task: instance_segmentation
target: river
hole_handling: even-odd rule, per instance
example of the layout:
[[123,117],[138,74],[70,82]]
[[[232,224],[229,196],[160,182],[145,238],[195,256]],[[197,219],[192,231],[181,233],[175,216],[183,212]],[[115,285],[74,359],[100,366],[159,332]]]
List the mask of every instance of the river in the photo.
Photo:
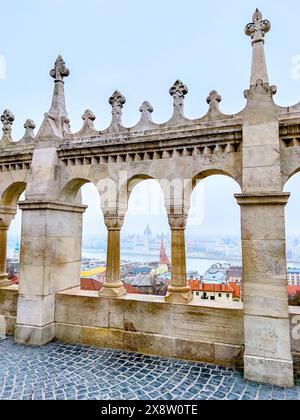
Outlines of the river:
[[[204,274],[213,264],[218,263],[225,263],[230,264],[234,266],[242,265],[242,260],[230,260],[218,258],[215,259],[211,258],[191,258],[187,257],[187,272],[195,271],[200,274]],[[122,252],[121,257],[122,261],[139,262],[153,262],[159,259],[153,255],[147,255]],[[90,258],[96,258],[105,261],[106,259],[106,253],[102,251],[98,252],[93,249],[83,249],[83,257]],[[300,263],[287,262],[289,267],[295,267],[300,268]],[[13,250],[10,250],[9,254],[12,254]]]
[[[219,258],[214,259],[202,258],[187,258],[187,272],[196,271],[201,274],[205,273],[213,264],[218,263],[225,263],[230,264],[234,266],[242,266],[242,260],[223,260]],[[122,261],[139,262],[149,262],[156,261],[155,256],[130,253],[122,253],[121,257]],[[102,252],[98,252],[94,250],[89,249],[85,249],[83,252],[83,256],[87,258],[99,258],[104,261],[106,260],[106,253]],[[291,267],[295,267],[300,268],[300,263],[287,263]]]

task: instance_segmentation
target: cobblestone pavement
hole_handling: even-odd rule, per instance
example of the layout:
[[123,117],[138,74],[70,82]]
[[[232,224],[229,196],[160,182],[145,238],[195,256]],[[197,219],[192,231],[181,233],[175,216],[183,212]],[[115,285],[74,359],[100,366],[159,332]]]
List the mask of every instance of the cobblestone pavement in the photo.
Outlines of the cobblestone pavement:
[[241,399],[245,400],[264,399],[300,399],[300,379],[297,380],[297,385],[291,389],[287,389],[251,383],[243,379],[242,373],[230,368],[202,363],[189,362],[168,358],[146,356],[138,354],[79,345],[68,345],[57,342],[52,343],[44,347],[27,347],[18,345],[11,339],[0,339],[0,400],[9,399],[15,400],[66,399],[72,399],[127,400],[131,399],[148,400],[186,400],[221,399],[234,400]]

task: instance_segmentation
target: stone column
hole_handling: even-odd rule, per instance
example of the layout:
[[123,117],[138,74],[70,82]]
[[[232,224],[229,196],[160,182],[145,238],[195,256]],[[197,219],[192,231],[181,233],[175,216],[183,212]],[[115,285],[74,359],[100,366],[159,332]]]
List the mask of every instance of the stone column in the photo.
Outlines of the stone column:
[[165,300],[171,303],[187,303],[191,301],[193,297],[191,290],[187,283],[186,262],[185,235],[187,216],[181,213],[179,214],[169,214],[168,217],[171,230],[172,265],[172,279]]
[[7,256],[7,237],[8,227],[6,226],[0,226],[0,287],[4,287],[9,285],[10,283],[7,278],[6,264]]
[[286,265],[285,221],[284,208],[288,201],[289,194],[281,193],[254,193],[235,195],[241,207],[243,262],[245,346],[244,367],[246,378],[253,381],[274,384],[280,386],[292,386],[294,382],[293,377],[293,366],[291,354]]
[[82,216],[87,206],[66,204],[57,202],[27,201],[19,204],[22,211],[22,225],[21,248],[19,293],[17,311],[17,322],[15,336],[16,342],[31,345],[43,345],[55,339],[55,302],[56,294],[62,291],[80,286],[82,230]]
[[9,227],[16,214],[16,206],[0,206],[0,287],[5,287],[11,284],[7,277],[7,236]]
[[121,260],[120,255],[120,232],[124,222],[124,217],[117,214],[105,214],[104,217],[108,233],[107,254],[106,280],[100,293],[101,296],[110,297],[119,297],[124,295],[127,293],[125,288],[123,284],[120,279]]

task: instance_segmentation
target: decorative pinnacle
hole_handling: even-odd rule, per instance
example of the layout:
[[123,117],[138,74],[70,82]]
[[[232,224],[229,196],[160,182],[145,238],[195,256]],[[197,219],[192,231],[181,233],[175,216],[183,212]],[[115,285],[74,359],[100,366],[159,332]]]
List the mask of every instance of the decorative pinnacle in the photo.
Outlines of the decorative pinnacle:
[[24,125],[25,131],[26,129],[24,138],[34,138],[34,130],[36,127],[36,125],[33,120],[29,119],[27,119]]
[[56,83],[58,81],[63,82],[64,77],[68,77],[70,75],[70,71],[66,66],[65,62],[62,57],[63,56],[59,55],[55,63],[54,67],[50,72],[50,76],[54,78]]
[[182,81],[178,80],[177,80],[170,89],[169,92],[172,97],[173,97],[174,101],[173,106],[174,106],[174,110],[172,118],[173,121],[180,121],[185,118],[184,115],[184,100],[185,96],[188,92],[188,88]]
[[219,104],[222,100],[222,98],[220,94],[215,90],[211,91],[207,99],[207,103],[208,103],[210,108],[209,111],[214,111],[212,110],[218,111],[219,109]]
[[117,89],[109,99],[109,101],[110,105],[114,108],[115,107],[123,108],[123,106],[126,102],[126,99]]
[[142,114],[142,116],[152,114],[154,110],[151,104],[147,101],[146,101],[141,105],[140,109],[139,109]]
[[96,120],[96,116],[95,115],[92,111],[88,109],[88,110],[85,111],[82,117],[82,118],[85,122],[91,120],[89,121],[94,121]]
[[112,107],[112,112],[113,118],[112,123],[121,123],[122,109],[125,103],[126,103],[126,99],[117,89],[109,99],[109,102]]
[[169,91],[170,95],[174,98],[174,107],[181,106],[183,106],[184,98],[185,96],[188,92],[188,88],[182,81],[178,80],[177,80],[170,89]]
[[92,130],[95,130],[94,123],[95,119],[96,121],[96,117],[95,115],[91,110],[87,109],[84,113],[82,117],[82,118],[84,121],[84,123],[83,130],[88,128]]
[[271,24],[269,20],[263,20],[263,17],[261,12],[257,9],[256,10],[253,16],[253,22],[249,23],[246,27],[245,29],[245,33],[247,36],[251,36],[252,42],[253,43],[257,42],[264,41],[265,34],[269,32],[271,28]]
[[27,119],[24,125],[24,128],[27,129],[33,129],[33,131],[36,127],[36,126],[33,120],[29,119]]
[[3,133],[3,137],[7,142],[12,141],[11,135],[12,127],[15,117],[12,113],[11,111],[6,109],[1,116],[1,121],[3,125],[3,128],[2,128],[4,135]]
[[1,121],[5,127],[8,126],[12,126],[13,123],[15,119],[15,117],[12,113],[11,111],[6,109],[3,113],[1,117]]

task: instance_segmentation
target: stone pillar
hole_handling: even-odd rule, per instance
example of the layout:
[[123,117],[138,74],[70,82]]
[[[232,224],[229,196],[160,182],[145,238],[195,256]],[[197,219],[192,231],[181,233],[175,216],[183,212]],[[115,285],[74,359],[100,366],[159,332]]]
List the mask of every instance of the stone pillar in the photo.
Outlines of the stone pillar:
[[16,206],[0,206],[0,287],[5,287],[11,284],[7,277],[7,236],[9,227],[16,214]]
[[293,366],[291,354],[286,265],[285,221],[284,208],[288,201],[289,194],[281,193],[254,193],[235,195],[241,207],[243,262],[245,345],[244,368],[246,378],[253,381],[274,384],[280,386],[292,386],[294,382],[293,377]]
[[165,300],[171,303],[187,303],[191,301],[193,297],[191,290],[187,283],[186,262],[185,236],[185,232],[187,217],[184,213],[176,214],[168,214],[168,217],[171,230],[172,265],[172,279]]
[[22,211],[22,226],[20,272],[20,279],[15,340],[19,343],[30,345],[44,345],[55,338],[55,295],[60,292],[80,285],[81,257],[82,231],[82,216],[86,208],[86,206],[66,204],[55,202],[28,201],[19,204]]
[[117,214],[105,214],[104,217],[108,233],[107,254],[106,280],[100,292],[100,296],[111,297],[119,297],[124,295],[127,293],[125,288],[123,284],[120,279],[121,260],[120,255],[120,232],[124,222],[124,217]]
[[4,287],[9,285],[10,283],[7,278],[6,264],[7,256],[7,237],[8,227],[6,226],[0,226],[0,287]]

